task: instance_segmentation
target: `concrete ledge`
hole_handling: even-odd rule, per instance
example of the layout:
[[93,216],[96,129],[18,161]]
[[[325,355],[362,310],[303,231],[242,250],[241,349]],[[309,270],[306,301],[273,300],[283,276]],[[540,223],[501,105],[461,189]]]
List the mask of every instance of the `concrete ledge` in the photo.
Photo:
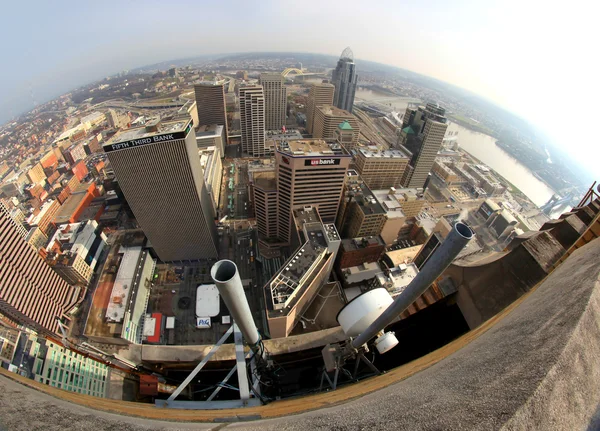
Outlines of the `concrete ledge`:
[[200,411],[177,411],[157,409],[150,405],[112,401],[77,395],[28,381],[27,385],[43,390],[37,391],[17,383],[4,374],[0,374],[0,405],[2,409],[0,424],[8,429],[197,429],[199,424],[159,422],[112,415],[95,409],[162,420],[189,421],[243,420],[242,416],[281,417],[250,422],[228,424],[225,428],[257,430],[374,429],[585,429],[600,403],[600,388],[597,384],[600,373],[600,254],[600,240],[595,240],[574,253],[536,289],[523,296],[503,312],[469,333],[437,351],[381,376],[328,393],[271,403],[265,406],[243,410]]

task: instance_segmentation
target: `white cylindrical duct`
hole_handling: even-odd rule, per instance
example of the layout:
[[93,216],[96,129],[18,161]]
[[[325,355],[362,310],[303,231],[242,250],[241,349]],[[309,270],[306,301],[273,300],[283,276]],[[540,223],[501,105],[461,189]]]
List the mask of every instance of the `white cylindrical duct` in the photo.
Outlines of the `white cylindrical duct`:
[[438,249],[434,251],[432,255],[417,275],[401,294],[397,296],[393,303],[380,314],[374,322],[359,335],[352,340],[352,347],[358,348],[365,344],[374,337],[388,325],[414,302],[418,299],[452,262],[464,247],[474,235],[471,229],[464,223],[458,222],[454,226],[450,233]]
[[257,345],[260,340],[260,336],[252,316],[239,274],[236,264],[229,260],[220,260],[211,267],[211,275],[228,309],[248,344],[252,347]]

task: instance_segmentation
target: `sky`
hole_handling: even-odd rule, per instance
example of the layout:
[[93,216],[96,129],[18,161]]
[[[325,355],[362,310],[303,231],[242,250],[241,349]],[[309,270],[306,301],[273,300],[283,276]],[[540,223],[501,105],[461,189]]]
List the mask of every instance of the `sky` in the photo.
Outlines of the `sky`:
[[595,106],[600,99],[598,45],[598,20],[600,4],[592,1],[494,0],[346,1],[284,0],[204,2],[200,1],[116,1],[88,2],[35,0],[31,2],[5,2],[0,8],[0,33],[2,60],[0,71],[0,123],[32,107],[32,100],[42,103],[69,90],[117,72],[159,62],[208,54],[267,51],[306,52],[339,55],[346,46],[351,46],[356,58],[388,64],[440,79],[472,91],[491,100],[542,128],[563,148],[572,148],[573,157],[586,169],[600,178]]

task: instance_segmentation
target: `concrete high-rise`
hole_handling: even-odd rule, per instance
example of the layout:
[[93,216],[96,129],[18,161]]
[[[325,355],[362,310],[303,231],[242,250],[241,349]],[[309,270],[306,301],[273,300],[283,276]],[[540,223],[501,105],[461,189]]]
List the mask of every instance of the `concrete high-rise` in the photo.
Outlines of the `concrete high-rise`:
[[286,120],[287,94],[287,90],[284,83],[286,79],[279,73],[262,73],[260,76],[260,84],[263,88],[265,103],[265,130],[278,130],[285,126]]
[[412,154],[410,162],[405,172],[402,182],[404,187],[417,188],[423,188],[434,163],[437,154],[440,148],[448,126],[445,114],[445,109],[433,104],[428,104],[424,107],[420,106],[416,110],[408,108],[403,119],[403,128],[399,137],[399,144],[409,150]]
[[159,258],[166,262],[217,258],[217,236],[210,196],[205,185],[194,131],[190,118],[183,120],[162,123],[156,120],[141,127],[127,130],[117,134],[103,147],[110,161],[121,189],[140,226],[150,241]]
[[79,298],[79,289],[71,286],[47,265],[34,248],[30,246],[22,235],[22,231],[2,205],[0,205],[0,312],[18,322],[44,333],[59,333],[58,319],[65,320],[71,319],[68,313],[75,305]]
[[373,194],[357,172],[351,169],[347,174],[343,196],[336,221],[336,226],[342,238],[355,238],[372,236],[376,236],[380,234],[386,221],[386,216],[385,211],[381,205],[376,200]]
[[409,156],[399,149],[392,149],[383,151],[369,148],[359,148],[354,151],[356,168],[362,179],[371,189],[381,189],[393,187],[401,187],[404,173],[409,161]]
[[312,206],[317,207],[323,223],[331,223],[335,222],[341,198],[346,172],[352,159],[350,155],[340,146],[336,144],[329,144],[322,140],[296,140],[278,143],[276,153],[275,151],[278,201],[278,225],[277,230],[278,238],[283,242],[290,243],[292,228],[292,211],[303,206]]
[[254,203],[258,232],[261,239],[273,239],[277,237],[277,190],[275,172],[259,172],[254,174],[253,179]]
[[342,53],[336,67],[332,73],[332,82],[335,87],[335,92],[333,104],[337,107],[352,113],[358,76],[356,73],[353,57],[353,53],[348,46]]
[[224,127],[225,131],[225,138],[227,139],[228,135],[227,114],[226,109],[225,86],[225,81],[205,81],[194,85],[195,98],[199,125],[209,125],[216,124]]
[[242,152],[246,153],[254,157],[264,156],[266,154],[265,143],[265,100],[262,86],[247,86],[239,88],[240,110],[241,138]]
[[355,146],[357,144],[360,131],[358,120],[354,115],[345,110],[340,109],[334,106],[328,105],[321,105],[316,107],[313,128],[313,139],[336,140],[338,127],[342,123],[347,122],[351,128],[353,136],[352,140]]
[[329,83],[319,83],[317,84],[313,84],[310,89],[307,104],[307,127],[308,133],[313,134],[314,119],[317,105],[333,105],[335,87]]

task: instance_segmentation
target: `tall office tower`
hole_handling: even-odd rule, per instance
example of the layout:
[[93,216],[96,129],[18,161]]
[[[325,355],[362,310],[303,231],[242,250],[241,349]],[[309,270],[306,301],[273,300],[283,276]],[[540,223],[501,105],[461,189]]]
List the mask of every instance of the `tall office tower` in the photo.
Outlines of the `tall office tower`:
[[260,84],[263,88],[265,103],[265,130],[280,130],[286,123],[287,90],[284,84],[285,78],[279,73],[262,73],[260,76]]
[[393,149],[381,151],[376,149],[366,148],[360,148],[355,151],[355,162],[356,168],[362,179],[371,189],[383,189],[393,187],[401,187],[404,172],[410,159],[408,155],[399,149]]
[[265,145],[265,100],[262,86],[247,86],[239,88],[240,108],[241,138],[242,152],[249,154],[254,157],[264,156],[266,152]]
[[216,124],[225,127],[225,137],[227,140],[228,134],[228,129],[226,108],[225,87],[225,81],[205,81],[194,85],[195,98],[199,124],[202,125],[209,125]]
[[434,163],[437,154],[440,148],[448,126],[445,114],[445,109],[433,104],[427,104],[425,107],[421,106],[416,110],[407,109],[405,116],[403,120],[403,125],[407,124],[402,130],[399,139],[399,144],[409,150],[412,154],[411,160],[402,180],[404,187],[417,188],[423,188]]
[[353,135],[353,145],[357,144],[360,131],[358,120],[354,115],[346,111],[330,105],[320,105],[316,107],[313,128],[313,139],[337,140],[337,129],[340,124],[347,122],[351,127]]
[[308,133],[312,134],[313,132],[314,118],[317,106],[322,105],[332,105],[333,103],[335,87],[329,83],[318,83],[311,86],[309,93],[307,105],[307,127]]
[[275,172],[257,172],[253,176],[254,205],[257,223],[258,231],[260,239],[273,239],[277,237],[277,190]]
[[164,262],[217,258],[217,235],[210,197],[205,184],[195,136],[190,118],[184,120],[161,123],[158,119],[147,123],[142,127],[126,130],[115,135],[103,148],[107,154],[115,173],[121,189],[136,219],[151,243],[159,258]]
[[278,143],[275,154],[276,162],[278,201],[278,238],[283,242],[289,243],[291,239],[292,210],[305,206],[312,206],[317,207],[323,223],[333,223],[336,219],[342,193],[346,173],[352,158],[342,147],[336,144],[329,144],[322,140],[297,140]]
[[355,66],[353,58],[353,53],[348,46],[342,53],[336,67],[332,73],[332,82],[335,86],[334,105],[339,108],[352,113],[358,76],[355,70]]
[[384,209],[380,203],[376,200],[372,192],[357,172],[351,169],[347,174],[342,198],[336,222],[336,226],[342,238],[355,238],[372,236],[376,236],[381,233],[386,221],[386,214]]
[[23,236],[20,228],[5,210],[5,206],[0,206],[0,311],[7,316],[38,331],[46,333],[58,333],[59,329],[57,319],[70,319],[68,313],[78,301],[80,290],[71,286],[49,267],[33,247],[28,244]]

